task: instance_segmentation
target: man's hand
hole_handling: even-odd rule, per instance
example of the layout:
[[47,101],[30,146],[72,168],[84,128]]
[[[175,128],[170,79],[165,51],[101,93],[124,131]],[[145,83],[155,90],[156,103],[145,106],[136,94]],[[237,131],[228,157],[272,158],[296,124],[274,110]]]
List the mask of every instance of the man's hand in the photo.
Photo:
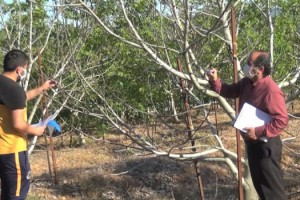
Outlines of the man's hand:
[[37,126],[39,127],[34,127],[35,130],[31,132],[34,132],[30,134],[32,135],[39,136],[41,136],[43,134],[46,128],[46,126]]
[[41,86],[43,91],[46,90],[47,90],[56,86],[57,86],[57,82],[54,80],[49,80],[45,81],[42,85],[43,86]]
[[253,127],[249,128],[245,128],[247,132],[243,135],[245,140],[247,141],[256,140],[258,139],[255,133],[255,128]]
[[217,75],[217,70],[214,68],[212,68],[208,70],[207,71],[206,73],[209,78],[209,80],[213,81],[217,80],[218,76]]
[[27,101],[28,101],[34,98],[42,93],[47,90],[56,86],[57,86],[57,82],[54,80],[48,80],[46,81],[39,87],[26,91]]

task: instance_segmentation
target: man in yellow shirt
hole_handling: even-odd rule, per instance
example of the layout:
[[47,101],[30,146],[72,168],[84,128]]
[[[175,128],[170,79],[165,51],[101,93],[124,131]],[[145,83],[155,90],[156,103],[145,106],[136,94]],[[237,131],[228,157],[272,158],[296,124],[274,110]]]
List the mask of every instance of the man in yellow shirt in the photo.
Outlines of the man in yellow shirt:
[[46,127],[44,126],[40,126],[34,127],[27,123],[27,115],[26,102],[32,99],[40,94],[44,91],[55,86],[55,81],[48,80],[39,87],[25,92],[23,88],[17,83],[26,77],[26,72],[29,62],[29,58],[23,51],[15,49],[10,51],[5,55],[3,63],[3,72],[0,76],[0,168],[1,190],[1,200],[24,200],[26,197],[29,189],[30,181],[30,168],[27,151],[27,134],[39,136],[42,135]]

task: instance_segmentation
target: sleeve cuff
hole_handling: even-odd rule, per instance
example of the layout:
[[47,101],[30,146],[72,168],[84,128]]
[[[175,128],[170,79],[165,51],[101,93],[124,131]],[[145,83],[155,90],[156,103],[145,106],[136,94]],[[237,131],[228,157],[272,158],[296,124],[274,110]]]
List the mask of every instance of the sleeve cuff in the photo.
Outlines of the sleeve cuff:
[[210,88],[214,91],[218,93],[220,92],[221,85],[221,81],[219,78],[216,80],[209,80]]

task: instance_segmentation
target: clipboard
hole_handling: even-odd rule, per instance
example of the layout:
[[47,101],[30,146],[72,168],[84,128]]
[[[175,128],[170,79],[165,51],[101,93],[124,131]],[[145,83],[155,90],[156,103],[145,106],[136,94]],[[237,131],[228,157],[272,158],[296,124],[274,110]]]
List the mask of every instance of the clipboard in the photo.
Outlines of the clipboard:
[[48,122],[54,119],[54,115],[50,115],[50,116],[46,118],[46,119],[42,121],[43,120],[39,120],[39,122],[35,124],[32,124],[32,126],[45,126],[49,123]]
[[[268,114],[253,106],[248,103],[244,103],[244,104],[233,126],[241,131],[246,133],[245,127],[258,127],[266,124],[272,120],[272,117]],[[258,138],[265,142],[267,142],[267,138],[265,137]]]

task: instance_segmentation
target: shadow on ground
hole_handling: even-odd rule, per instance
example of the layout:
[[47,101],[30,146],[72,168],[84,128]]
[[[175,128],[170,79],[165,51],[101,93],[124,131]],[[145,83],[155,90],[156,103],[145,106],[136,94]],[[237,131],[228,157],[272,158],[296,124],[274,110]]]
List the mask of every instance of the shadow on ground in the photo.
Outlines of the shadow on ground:
[[[106,200],[111,199],[115,200],[119,199],[138,200],[142,199],[147,200],[166,200],[170,199],[183,200],[195,200],[200,198],[196,175],[193,163],[180,162],[161,157],[153,157],[149,158],[142,158],[129,160],[115,164],[108,164],[96,165],[92,167],[68,170],[62,170],[58,172],[59,184],[56,185],[52,184],[48,174],[44,174],[39,177],[35,177],[32,181],[32,189],[37,191],[39,187],[48,187],[51,191],[53,197],[64,196],[64,199],[96,200],[100,199]],[[237,194],[235,181],[231,178],[229,173],[221,175],[215,172],[217,166],[210,164],[203,165],[199,165],[206,200],[215,199],[225,200],[228,199],[237,199]]]

